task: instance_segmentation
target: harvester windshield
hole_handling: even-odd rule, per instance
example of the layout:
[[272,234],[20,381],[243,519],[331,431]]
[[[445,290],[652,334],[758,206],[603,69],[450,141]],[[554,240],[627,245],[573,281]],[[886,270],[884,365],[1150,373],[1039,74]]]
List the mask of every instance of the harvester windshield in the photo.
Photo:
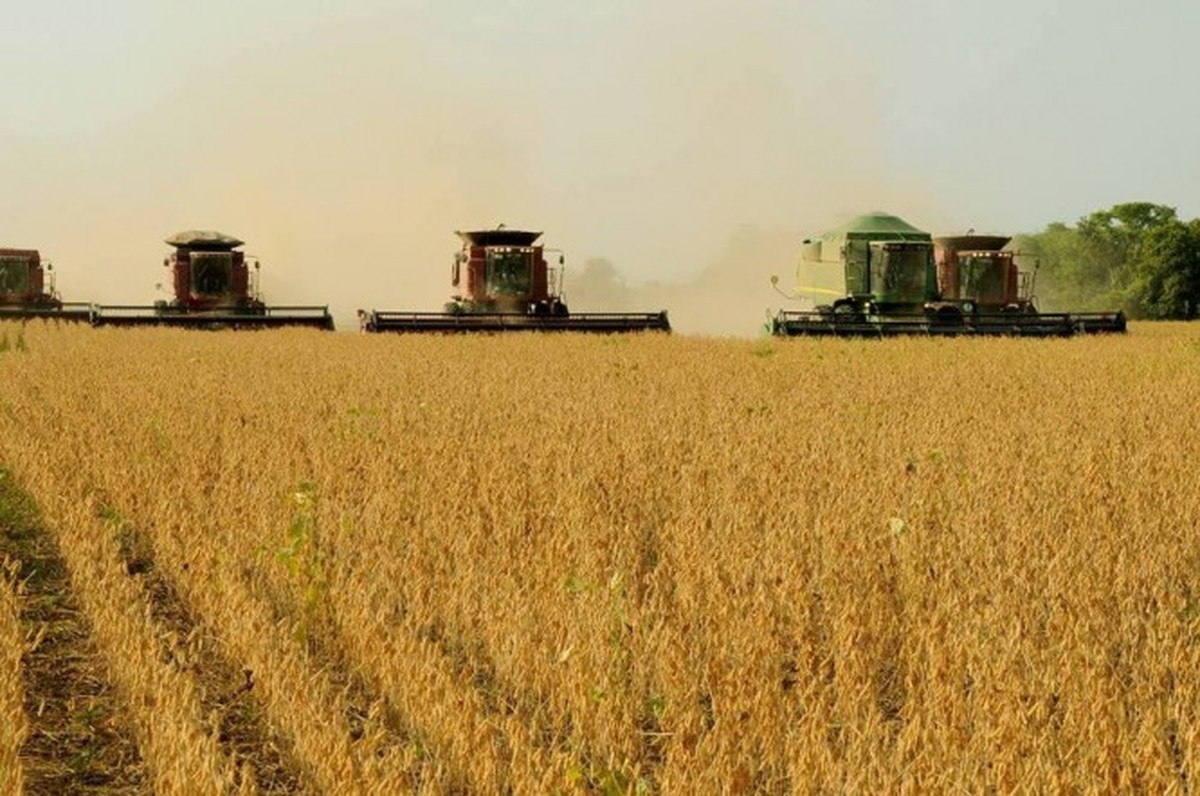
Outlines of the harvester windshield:
[[231,293],[233,261],[234,256],[232,252],[193,251],[190,255],[191,275],[191,289],[194,294],[211,296]]
[[506,248],[489,248],[487,255],[486,288],[488,294],[494,296],[526,297],[530,295],[532,288],[532,272],[533,250],[525,248]]
[[931,265],[931,250],[928,244],[918,243],[882,243],[872,245],[872,291],[881,302],[893,303],[918,304],[927,300]]
[[3,256],[0,260],[0,294],[24,294],[29,291],[30,283],[30,263],[25,257]]
[[1011,300],[1007,293],[1007,278],[1011,265],[1011,255],[997,252],[984,254],[967,254],[959,256],[960,274],[957,286],[958,295],[953,298],[973,300],[983,304],[1004,304]]

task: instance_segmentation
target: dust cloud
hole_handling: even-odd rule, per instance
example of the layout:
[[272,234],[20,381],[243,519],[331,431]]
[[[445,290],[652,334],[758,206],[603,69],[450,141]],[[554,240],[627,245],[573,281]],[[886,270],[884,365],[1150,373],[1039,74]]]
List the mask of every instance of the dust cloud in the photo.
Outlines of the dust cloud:
[[850,33],[822,29],[800,9],[697,3],[685,16],[670,8],[617,3],[602,13],[616,17],[588,27],[565,10],[547,19],[562,35],[545,34],[530,46],[468,52],[446,27],[413,19],[413,11],[390,11],[298,35],[288,46],[173,75],[164,92],[79,144],[8,131],[0,159],[12,192],[4,199],[3,245],[37,247],[55,263],[63,299],[142,304],[164,296],[163,238],[183,228],[217,228],[247,240],[246,251],[262,260],[261,288],[268,303],[330,304],[341,329],[353,328],[356,308],[438,309],[447,296],[455,229],[503,224],[546,230],[545,243],[567,251],[566,294],[574,309],[668,310],[678,331],[715,334],[755,334],[768,310],[786,303],[768,284],[772,273],[789,285],[798,241],[856,213],[887,209],[927,228],[943,221],[916,178],[891,173],[883,139],[876,84],[850,53]]

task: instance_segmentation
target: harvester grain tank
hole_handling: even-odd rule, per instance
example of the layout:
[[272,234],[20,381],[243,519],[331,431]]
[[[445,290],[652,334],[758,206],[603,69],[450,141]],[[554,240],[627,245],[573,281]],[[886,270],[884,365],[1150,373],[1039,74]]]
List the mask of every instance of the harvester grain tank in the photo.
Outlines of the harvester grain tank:
[[[359,310],[360,325],[365,332],[433,333],[532,331],[556,331],[610,333],[642,331],[670,331],[667,311],[648,313],[573,313],[569,311],[562,289],[564,261],[561,251],[547,249],[538,242],[541,232],[501,228],[456,233],[463,245],[453,260],[451,282],[458,290],[441,312]],[[557,267],[550,266],[546,260],[547,252],[558,253]]]
[[89,317],[89,303],[64,303],[56,292],[52,265],[42,260],[38,250],[28,249],[0,248],[0,319],[48,319],[78,321],[86,321]]
[[259,263],[239,250],[243,244],[241,240],[219,232],[191,230],[176,234],[164,241],[174,249],[162,264],[169,269],[173,299],[156,302],[153,306],[114,305],[92,307],[91,318],[93,325],[135,326],[152,325],[217,329],[224,328],[240,328],[253,329],[296,326],[333,330],[333,321],[327,306],[269,306],[262,301],[258,288]]
[[1065,335],[1077,332],[1091,333],[1124,332],[1126,328],[1125,316],[1121,311],[1090,313],[1043,313],[1038,310],[1034,290],[1036,271],[1021,270],[1018,264],[1019,253],[1006,249],[1011,239],[1006,236],[969,234],[934,238],[939,288],[943,298],[957,302],[967,311],[969,322],[980,327],[993,327],[1003,333],[1034,335]]
[[942,300],[938,288],[931,235],[893,215],[878,213],[862,215],[818,238],[803,241],[797,272],[797,283],[792,297],[808,305],[802,310],[783,310],[771,320],[771,333],[784,336],[881,336],[911,334],[970,334],[971,328],[965,324],[961,305]]

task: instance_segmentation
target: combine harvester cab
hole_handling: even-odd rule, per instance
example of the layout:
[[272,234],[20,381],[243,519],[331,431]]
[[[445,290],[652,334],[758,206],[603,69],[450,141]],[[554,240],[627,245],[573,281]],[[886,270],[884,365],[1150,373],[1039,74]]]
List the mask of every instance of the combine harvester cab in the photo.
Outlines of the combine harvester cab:
[[0,320],[9,319],[29,320],[34,319],[88,321],[90,304],[85,302],[65,303],[58,296],[54,283],[53,265],[43,262],[38,251],[29,249],[0,248]]
[[335,327],[327,306],[268,306],[260,298],[257,286],[259,263],[237,249],[244,244],[239,239],[218,232],[185,231],[164,241],[174,249],[163,265],[170,269],[173,298],[150,306],[119,305],[105,306],[94,305],[91,309],[91,323],[96,326],[141,326],[148,325],[211,329],[257,329],[295,326],[331,330]]
[[650,313],[571,313],[562,296],[563,256],[559,250],[558,268],[551,268],[545,259],[546,249],[537,243],[542,233],[501,228],[456,233],[463,243],[452,265],[451,283],[458,291],[442,312],[359,310],[360,325],[364,332],[441,333],[544,331],[615,333],[646,331],[671,331],[666,311]]
[[794,293],[789,296],[809,305],[806,309],[781,311],[770,321],[770,332],[779,336],[875,337],[918,334],[951,336],[974,333],[958,303],[942,301],[937,286],[932,237],[897,217],[879,212],[859,217],[817,239],[803,241]]
[[1119,311],[1100,313],[1042,313],[1037,309],[1034,288],[1036,271],[1022,271],[1016,262],[1021,253],[1005,249],[1010,241],[1008,236],[965,234],[934,238],[939,289],[944,299],[957,303],[963,310],[965,322],[974,327],[976,333],[1029,336],[1069,336],[1080,333],[1124,332],[1126,327],[1125,315]]

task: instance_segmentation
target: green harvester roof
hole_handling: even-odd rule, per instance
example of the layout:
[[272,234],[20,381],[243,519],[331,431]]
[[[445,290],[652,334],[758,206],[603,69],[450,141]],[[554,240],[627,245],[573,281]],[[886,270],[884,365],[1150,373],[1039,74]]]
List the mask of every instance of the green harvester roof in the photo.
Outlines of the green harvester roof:
[[845,224],[822,235],[824,241],[838,241],[847,239],[876,240],[931,241],[930,233],[920,230],[897,216],[878,212],[858,216]]

